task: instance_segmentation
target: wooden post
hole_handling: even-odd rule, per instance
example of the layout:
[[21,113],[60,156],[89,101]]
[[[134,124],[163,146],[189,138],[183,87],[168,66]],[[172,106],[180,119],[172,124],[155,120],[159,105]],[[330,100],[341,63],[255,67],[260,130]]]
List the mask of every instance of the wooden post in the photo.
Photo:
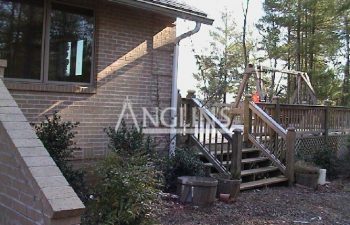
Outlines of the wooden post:
[[300,104],[301,102],[301,76],[299,73],[297,76],[297,104]]
[[252,99],[252,97],[251,95],[247,95],[245,96],[244,105],[244,125],[243,140],[245,144],[248,144],[248,136],[251,131],[252,117],[252,115],[249,109],[249,105]]
[[192,90],[188,90],[187,93],[186,99],[187,97],[187,99],[191,99],[197,97],[195,95],[196,91]]
[[[272,117],[276,122],[280,124],[280,98],[278,96],[274,96],[272,99],[272,103],[274,104],[274,108],[272,110]],[[278,151],[278,136],[276,132],[272,129],[269,129],[270,134],[271,136],[271,140],[275,149],[275,151]]]
[[4,77],[4,71],[7,66],[7,60],[0,59],[0,79],[3,79]]
[[273,114],[272,115],[274,120],[278,123],[280,123],[280,97],[276,96],[275,95],[272,99],[272,103],[276,106],[275,107],[273,111]]
[[288,182],[290,186],[293,185],[294,181],[294,164],[295,150],[296,134],[295,129],[294,127],[290,127],[287,129],[286,144],[286,175],[288,179]]
[[331,101],[327,100],[324,101],[325,108],[324,115],[324,119],[323,123],[324,133],[325,137],[327,137],[329,132],[329,110],[331,103]]
[[236,180],[240,180],[241,178],[241,170],[242,150],[242,130],[238,129],[236,129],[233,131],[232,138],[232,142],[231,146],[232,146],[231,165],[231,178]]
[[245,89],[248,84],[249,79],[251,75],[255,70],[253,65],[251,64],[249,64],[244,73],[244,75],[238,91],[237,94],[234,104],[233,108],[238,108],[240,101]]

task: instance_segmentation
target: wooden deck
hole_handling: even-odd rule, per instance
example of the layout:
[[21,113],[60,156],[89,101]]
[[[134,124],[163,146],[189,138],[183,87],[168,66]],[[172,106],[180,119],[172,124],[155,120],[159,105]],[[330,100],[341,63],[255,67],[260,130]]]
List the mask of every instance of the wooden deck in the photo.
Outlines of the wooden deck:
[[[322,141],[329,142],[331,137],[342,135],[350,133],[350,109],[342,107],[299,105],[289,105],[279,104],[278,98],[274,103],[252,103],[248,95],[243,104],[238,104],[241,108],[231,111],[227,104],[223,105],[218,104],[207,108],[198,99],[190,98],[183,99],[182,105],[185,113],[184,123],[192,128],[189,134],[199,151],[199,155],[210,169],[212,173],[221,173],[225,176],[229,175],[236,179],[242,179],[241,190],[288,182],[291,185],[294,181],[294,156],[298,147],[303,146],[302,139],[310,139],[309,145]],[[226,118],[236,113],[242,121],[232,125]],[[223,116],[219,112],[226,112],[227,116]],[[242,140],[245,146],[253,146],[248,148],[243,148]],[[310,137],[318,137],[316,141]]]

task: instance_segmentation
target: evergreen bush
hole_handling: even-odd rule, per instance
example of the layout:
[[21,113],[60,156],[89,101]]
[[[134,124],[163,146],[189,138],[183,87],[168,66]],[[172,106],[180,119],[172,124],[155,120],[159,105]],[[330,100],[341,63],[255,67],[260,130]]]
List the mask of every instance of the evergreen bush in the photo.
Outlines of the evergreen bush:
[[69,160],[73,158],[73,151],[79,150],[74,141],[73,140],[76,134],[74,130],[79,124],[78,122],[62,121],[61,116],[55,111],[52,116],[45,116],[46,119],[41,123],[34,126],[37,135],[57,165],[68,182],[72,187],[82,201],[86,202],[86,188],[84,180],[84,175],[83,171],[79,170],[74,170],[72,166],[69,164]]
[[165,191],[170,192],[174,192],[176,189],[177,181],[177,177],[184,176],[205,176],[205,171],[203,162],[200,160],[193,149],[187,148],[181,149],[179,148],[175,150],[175,155],[165,159],[163,165],[163,170],[165,182]]
[[106,158],[97,169],[97,175],[99,180],[95,188],[94,194],[88,204],[88,209],[85,217],[83,220],[85,224],[110,225],[132,225],[151,224],[153,220],[152,215],[152,205],[156,202],[159,191],[160,183],[158,179],[159,173],[155,168],[152,158],[152,143],[150,138],[144,136],[142,132],[134,128],[128,129],[124,121],[123,122],[121,128],[116,131],[112,128],[105,129],[110,141],[109,147],[111,151]]

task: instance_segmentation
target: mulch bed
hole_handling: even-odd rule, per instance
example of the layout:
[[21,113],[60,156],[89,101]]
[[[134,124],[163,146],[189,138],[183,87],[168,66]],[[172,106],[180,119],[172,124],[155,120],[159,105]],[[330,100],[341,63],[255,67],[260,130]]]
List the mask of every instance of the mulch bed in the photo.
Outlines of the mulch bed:
[[162,200],[160,204],[157,208],[157,216],[160,220],[160,224],[165,225],[208,225],[241,224],[253,225],[266,224],[321,224],[330,225],[335,224],[350,225],[350,181],[342,181],[338,180],[323,186],[319,186],[317,190],[311,190],[300,186],[292,187],[274,187],[242,192],[234,203],[228,204],[219,201],[215,202],[213,206],[207,207],[199,207],[181,204],[175,199]]

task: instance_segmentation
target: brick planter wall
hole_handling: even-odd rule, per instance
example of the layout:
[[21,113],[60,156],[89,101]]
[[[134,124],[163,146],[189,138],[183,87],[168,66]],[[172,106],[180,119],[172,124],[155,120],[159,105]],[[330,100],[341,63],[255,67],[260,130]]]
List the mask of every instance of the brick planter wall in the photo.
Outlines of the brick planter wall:
[[84,210],[84,206],[74,191],[69,185],[41,142],[38,138],[27,120],[8,91],[0,76],[0,225],[75,225],[80,224],[80,217]]

